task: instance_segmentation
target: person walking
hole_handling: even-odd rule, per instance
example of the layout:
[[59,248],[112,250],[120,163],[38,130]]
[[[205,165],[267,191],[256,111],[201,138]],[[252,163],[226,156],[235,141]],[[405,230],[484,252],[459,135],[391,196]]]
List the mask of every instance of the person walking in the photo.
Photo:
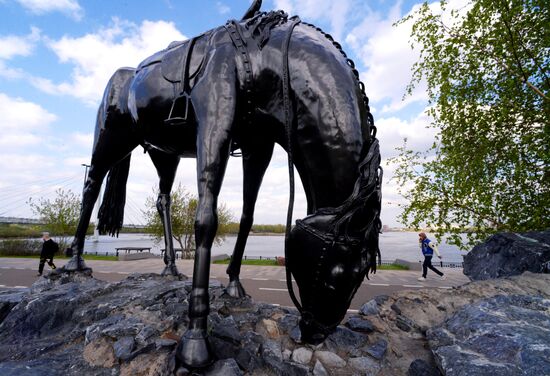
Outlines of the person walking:
[[51,238],[48,232],[44,232],[42,237],[43,241],[42,250],[41,250],[39,267],[37,277],[42,275],[45,263],[47,262],[52,269],[57,269],[53,261],[54,255],[58,252],[59,248],[58,244]]
[[430,269],[438,275],[439,275],[441,279],[445,279],[444,274],[432,265],[432,258],[435,251],[438,258],[443,259],[439,252],[435,243],[430,240],[424,232],[420,232],[419,235],[419,245],[424,256],[423,268],[423,272],[422,276],[417,279],[420,281],[425,281],[427,276],[427,270]]

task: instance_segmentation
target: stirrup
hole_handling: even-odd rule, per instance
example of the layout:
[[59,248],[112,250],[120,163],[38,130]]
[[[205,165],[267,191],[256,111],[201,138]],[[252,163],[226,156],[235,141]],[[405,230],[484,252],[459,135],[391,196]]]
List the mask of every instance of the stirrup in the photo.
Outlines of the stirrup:
[[168,118],[164,120],[164,124],[168,126],[177,126],[186,125],[188,122],[189,111],[191,103],[189,95],[186,93],[182,93],[177,97],[173,100],[172,104]]

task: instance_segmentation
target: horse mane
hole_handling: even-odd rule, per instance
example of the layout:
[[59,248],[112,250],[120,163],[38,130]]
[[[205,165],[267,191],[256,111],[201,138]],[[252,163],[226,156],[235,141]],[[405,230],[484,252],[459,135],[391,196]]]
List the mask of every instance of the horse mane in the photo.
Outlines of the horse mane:
[[268,41],[270,37],[272,29],[287,22],[288,20],[288,14],[281,10],[276,11],[260,12],[245,22],[244,27],[249,31],[251,36],[257,43],[260,50],[263,48]]

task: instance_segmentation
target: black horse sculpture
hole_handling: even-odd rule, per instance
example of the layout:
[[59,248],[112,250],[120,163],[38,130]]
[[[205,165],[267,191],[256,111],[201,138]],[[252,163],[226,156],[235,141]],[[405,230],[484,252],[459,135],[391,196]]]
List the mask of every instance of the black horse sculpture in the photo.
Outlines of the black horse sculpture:
[[[73,255],[65,270],[81,270],[86,268],[82,255],[85,233],[102,181],[108,173],[105,197],[100,210],[100,231],[116,234],[121,226],[131,150],[141,144],[150,155],[160,177],[160,193],[157,207],[165,225],[165,274],[177,274],[170,230],[170,192],[180,157],[196,157],[199,200],[195,224],[196,248],[192,289],[189,300],[189,324],[176,353],[180,361],[190,367],[202,367],[213,361],[207,338],[208,294],[211,248],[217,228],[217,201],[229,155],[239,148],[242,153],[244,182],[243,209],[238,237],[228,272],[231,281],[226,291],[235,298],[246,295],[239,278],[242,255],[253,220],[254,207],[264,173],[270,161],[275,142],[288,152],[292,188],[294,164],[302,178],[310,215],[290,230],[292,203],[289,208],[286,251],[289,293],[302,314],[300,325],[303,341],[320,343],[342,320],[354,294],[369,271],[375,271],[380,225],[380,155],[373,122],[364,89],[352,62],[328,34],[280,11],[264,13],[258,12],[261,1],[255,1],[241,22],[233,21],[184,42],[173,43],[166,49],[146,59],[136,69],[124,68],[117,70],[109,82],[98,112],[92,161],[85,187],[80,221],[71,247]],[[294,275],[300,291],[300,304],[293,291],[289,273]]]

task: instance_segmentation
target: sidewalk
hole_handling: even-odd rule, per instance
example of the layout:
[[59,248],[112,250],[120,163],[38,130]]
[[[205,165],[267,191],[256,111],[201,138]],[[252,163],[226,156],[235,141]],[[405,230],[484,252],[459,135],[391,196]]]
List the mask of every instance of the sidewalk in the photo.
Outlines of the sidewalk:
[[[372,286],[400,286],[413,288],[426,287],[449,288],[467,283],[469,279],[462,273],[462,269],[452,268],[441,268],[447,278],[442,280],[429,270],[427,281],[421,282],[417,280],[422,272],[414,271],[380,270],[374,275],[369,275],[370,280],[365,279],[363,283]],[[163,259],[145,259],[130,261],[111,261],[87,260],[86,264],[97,273],[113,273],[125,275],[135,273],[160,273],[164,267]],[[285,281],[286,275],[284,267],[270,266],[259,266],[243,265],[241,269],[241,279],[248,279],[260,281]],[[37,270],[38,264],[38,259],[7,258],[0,258],[0,269],[10,269]],[[219,280],[222,284],[227,284],[228,280],[226,272],[227,265],[211,264],[210,278]],[[179,272],[191,277],[193,268],[193,260],[176,260]],[[69,259],[56,259],[55,264],[60,267],[64,265]],[[50,269],[46,264],[45,272]]]

